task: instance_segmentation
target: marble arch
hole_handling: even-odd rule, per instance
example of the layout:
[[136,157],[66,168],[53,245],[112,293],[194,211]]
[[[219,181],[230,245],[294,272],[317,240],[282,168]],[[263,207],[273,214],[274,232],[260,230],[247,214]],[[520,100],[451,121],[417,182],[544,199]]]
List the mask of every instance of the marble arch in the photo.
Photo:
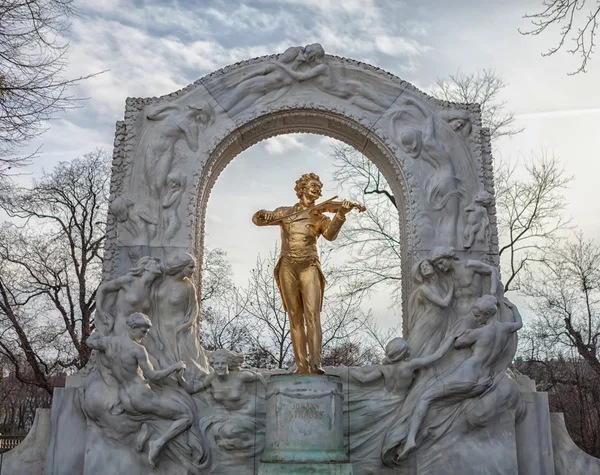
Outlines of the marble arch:
[[260,141],[280,134],[302,132],[326,135],[354,146],[378,166],[390,184],[399,206],[403,259],[403,295],[408,296],[411,287],[410,268],[438,245],[451,246],[467,257],[497,264],[498,252],[494,200],[481,204],[476,199],[486,194],[494,197],[489,140],[482,127],[479,106],[475,104],[452,104],[434,99],[400,78],[368,64],[325,54],[320,44],[292,47],[280,54],[251,59],[221,69],[176,92],[160,98],[127,98],[124,121],[117,122],[106,246],[105,278],[111,278],[126,272],[140,256],[149,255],[165,259],[183,249],[201,257],[203,244],[205,211],[211,189],[220,173],[237,154]]

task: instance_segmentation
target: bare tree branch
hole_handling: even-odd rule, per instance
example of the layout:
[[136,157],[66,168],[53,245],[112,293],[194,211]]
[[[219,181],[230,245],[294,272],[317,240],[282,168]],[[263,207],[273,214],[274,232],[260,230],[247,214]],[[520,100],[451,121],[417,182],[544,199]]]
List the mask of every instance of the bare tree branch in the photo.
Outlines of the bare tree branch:
[[[12,187],[0,195],[0,207],[14,220],[0,225],[0,267],[2,271],[0,317],[0,329],[7,338],[3,339],[2,351],[13,364],[18,379],[20,373],[34,375],[31,383],[51,391],[50,382],[58,370],[83,368],[87,363],[92,352],[84,343],[92,331],[96,289],[100,281],[104,232],[104,222],[108,198],[109,172],[109,160],[105,152],[98,150],[73,161],[59,163],[51,173],[46,173],[29,188]],[[19,368],[21,361],[26,361],[26,368]]]
[[[537,36],[554,26],[558,28],[558,42],[542,56],[550,56],[561,50],[567,41],[571,41],[573,46],[566,50],[572,54],[580,56],[580,63],[578,69],[568,74],[573,75],[586,72],[587,65],[595,51],[595,39],[598,29],[598,21],[600,17],[600,2],[597,1],[595,6],[585,10],[586,0],[544,0],[542,3],[543,9],[537,13],[525,15],[532,22],[532,28],[528,30],[519,30],[521,34]],[[568,38],[572,34],[572,38]]]

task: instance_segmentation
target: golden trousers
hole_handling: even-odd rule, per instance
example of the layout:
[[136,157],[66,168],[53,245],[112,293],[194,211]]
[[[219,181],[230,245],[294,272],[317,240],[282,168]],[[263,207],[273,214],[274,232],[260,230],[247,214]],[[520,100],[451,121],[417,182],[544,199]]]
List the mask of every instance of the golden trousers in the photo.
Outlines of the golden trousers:
[[280,286],[281,295],[289,317],[291,338],[297,366],[299,371],[308,372],[310,367],[321,366],[322,338],[320,316],[323,288],[323,277],[317,257],[309,257],[302,259],[294,259],[283,257],[278,266],[278,282]]

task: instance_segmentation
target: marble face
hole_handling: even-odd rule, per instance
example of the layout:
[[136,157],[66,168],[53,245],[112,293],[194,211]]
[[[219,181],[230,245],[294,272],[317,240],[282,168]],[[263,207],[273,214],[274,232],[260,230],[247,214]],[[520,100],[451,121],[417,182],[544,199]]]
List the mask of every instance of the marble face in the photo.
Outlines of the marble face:
[[421,263],[420,268],[421,274],[425,277],[427,277],[432,275],[436,272],[435,271],[433,266],[429,261],[425,260]]
[[139,343],[145,338],[148,333],[150,329],[149,327],[142,326],[138,326],[131,329],[131,333],[132,337],[135,341]]
[[215,355],[212,359],[211,365],[217,375],[221,376],[225,376],[229,374],[228,359],[227,355]]

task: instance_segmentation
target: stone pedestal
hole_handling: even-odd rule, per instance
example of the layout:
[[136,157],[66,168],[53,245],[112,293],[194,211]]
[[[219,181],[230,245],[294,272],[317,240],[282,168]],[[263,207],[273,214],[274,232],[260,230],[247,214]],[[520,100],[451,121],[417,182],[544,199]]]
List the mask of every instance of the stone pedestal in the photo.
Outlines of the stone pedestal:
[[330,475],[349,475],[353,472],[343,445],[343,396],[341,379],[335,375],[273,375],[269,380],[267,392],[266,445],[261,460],[259,475],[293,474]]

